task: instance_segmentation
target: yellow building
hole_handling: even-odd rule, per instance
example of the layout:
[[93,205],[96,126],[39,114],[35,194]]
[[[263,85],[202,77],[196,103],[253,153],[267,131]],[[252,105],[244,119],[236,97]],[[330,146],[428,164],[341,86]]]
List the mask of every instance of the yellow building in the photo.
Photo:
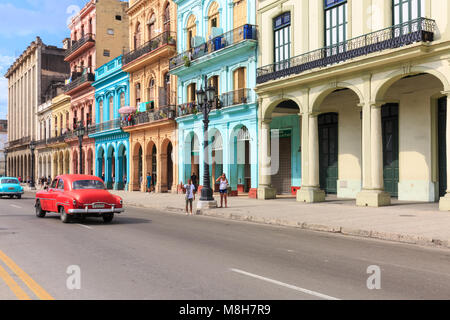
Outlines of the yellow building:
[[[259,96],[260,172],[259,199],[274,198],[277,193],[271,181],[287,179],[288,173],[278,170],[287,152],[301,152],[302,188],[297,194],[297,200],[303,202],[323,202],[326,194],[335,194],[340,198],[354,198],[358,206],[376,206],[389,205],[393,196],[401,200],[432,202],[440,200],[441,209],[450,210],[450,197],[446,192],[449,178],[446,136],[450,135],[450,130],[446,125],[447,114],[446,109],[450,87],[449,51],[450,47],[450,3],[445,0],[339,0],[327,1],[306,0],[258,1],[257,19],[264,45],[260,45],[259,67],[257,71],[257,92]],[[287,141],[275,138],[282,133],[284,128],[271,126],[274,119],[288,115],[299,117],[301,144],[299,151],[279,147]]]
[[176,153],[177,148],[175,115],[176,93],[176,77],[169,75],[169,60],[176,52],[176,7],[172,1],[162,0],[145,1],[141,0],[132,0],[129,4],[129,8],[127,12],[129,16],[129,24],[130,52],[123,55],[123,71],[130,73],[130,104],[139,110],[140,114],[134,117],[130,126],[123,129],[130,134],[130,190],[137,191],[137,190],[146,191],[147,173],[151,173],[153,186],[157,192],[165,192],[176,191],[177,179],[178,175]]

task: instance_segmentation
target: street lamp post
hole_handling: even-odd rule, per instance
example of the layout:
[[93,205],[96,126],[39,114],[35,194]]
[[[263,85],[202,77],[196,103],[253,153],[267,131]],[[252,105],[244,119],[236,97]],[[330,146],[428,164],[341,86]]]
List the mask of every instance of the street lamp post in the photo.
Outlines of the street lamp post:
[[204,80],[206,92],[201,88],[197,92],[197,101],[199,106],[199,110],[203,113],[204,121],[203,119],[204,127],[203,125],[204,141],[204,163],[203,186],[201,192],[201,196],[199,201],[197,205],[197,211],[201,211],[201,209],[206,208],[217,208],[217,203],[213,197],[213,191],[211,187],[209,171],[209,141],[208,136],[209,114],[211,111],[215,96],[215,88],[211,86],[207,86],[207,78],[205,75]]
[[6,149],[4,150],[5,160],[5,176],[8,177],[8,157],[7,159],[8,154],[8,150]]
[[80,120],[80,123],[77,129],[76,130],[76,134],[78,138],[79,146],[79,174],[83,174],[82,169],[82,141],[85,134],[85,129],[82,122]]
[[34,141],[32,141],[30,142],[31,158],[31,177],[30,188],[31,190],[35,190],[36,189],[35,184],[35,155],[34,153],[36,145]]

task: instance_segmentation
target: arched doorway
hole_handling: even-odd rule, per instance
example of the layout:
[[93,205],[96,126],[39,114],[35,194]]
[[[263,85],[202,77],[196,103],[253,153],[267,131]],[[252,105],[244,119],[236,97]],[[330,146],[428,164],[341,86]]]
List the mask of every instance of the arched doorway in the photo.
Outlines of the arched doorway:
[[439,184],[439,197],[445,196],[447,188],[447,162],[446,145],[447,111],[447,97],[443,97],[438,100],[438,110],[437,114],[438,120],[438,160],[439,174],[438,178]]
[[300,109],[296,102],[292,100],[287,100],[278,104],[272,113],[272,119],[270,127],[271,131],[270,134],[272,142],[271,159],[272,187],[276,189],[276,194],[292,194],[293,190],[300,187],[301,173],[300,135],[300,116],[299,118]]
[[106,164],[107,169],[106,172],[106,187],[109,189],[113,189],[113,188],[115,181],[115,150],[113,146],[110,146],[108,149]]
[[328,194],[337,194],[338,168],[338,113],[326,113],[318,116],[319,144],[319,173],[320,189],[325,191]]
[[230,175],[229,179],[232,189],[237,189],[239,193],[248,193],[252,184],[252,170],[251,166],[252,162],[252,155],[251,151],[252,147],[251,142],[251,136],[248,128],[244,125],[239,125],[233,129],[230,141],[231,158],[230,165]]
[[72,161],[73,165],[73,170],[74,174],[78,174],[79,172],[79,167],[78,163],[79,159],[78,153],[76,150],[72,152],[73,156],[71,157],[73,157]]
[[160,157],[161,157],[160,161],[161,167],[160,173],[161,173],[160,181],[161,185],[161,192],[170,192],[172,188],[173,182],[173,148],[172,144],[170,140],[166,138],[161,145],[161,152]]
[[186,137],[184,144],[183,153],[183,157],[184,175],[182,178],[183,183],[187,183],[187,182],[195,172],[197,178],[197,183],[198,185],[200,176],[199,163],[199,159],[200,149],[199,140],[197,136],[194,132],[190,132]]
[[70,153],[67,149],[67,151],[65,151],[64,156],[64,170],[65,174],[69,174],[70,172]]
[[86,174],[93,175],[93,158],[94,158],[92,149],[90,148],[88,149],[87,160],[87,170]]
[[223,140],[220,131],[216,129],[212,129],[210,132],[210,139],[209,143],[211,147],[210,151],[211,153],[211,158],[209,163],[212,164],[209,166],[211,181],[211,185],[214,191],[219,192],[219,185],[216,181],[222,174],[224,172],[223,167]]
[[142,183],[143,175],[143,152],[142,147],[140,143],[136,143],[133,149],[133,165],[134,169],[132,173],[129,174],[133,174],[133,182],[131,187],[133,191],[139,191],[141,187]]
[[103,148],[104,147],[99,147],[97,153],[97,163],[96,176],[98,176],[100,178],[105,182],[105,152]]
[[119,190],[124,190],[128,182],[127,179],[128,179],[127,174],[128,174],[127,169],[127,153],[126,148],[124,144],[121,144],[118,149],[118,176],[116,181],[117,187],[115,187]]

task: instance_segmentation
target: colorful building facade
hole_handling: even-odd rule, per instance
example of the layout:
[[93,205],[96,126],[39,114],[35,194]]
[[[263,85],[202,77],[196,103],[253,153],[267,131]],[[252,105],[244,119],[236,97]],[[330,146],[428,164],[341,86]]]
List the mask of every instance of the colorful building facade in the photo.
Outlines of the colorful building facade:
[[175,116],[176,94],[176,77],[169,75],[169,60],[176,52],[176,27],[177,23],[176,14],[176,7],[173,1],[161,0],[146,1],[142,0],[134,0],[129,3],[129,8],[127,12],[129,16],[129,27],[130,51],[123,56],[123,71],[130,73],[130,105],[137,108],[138,113],[124,130],[130,134],[130,191],[147,190],[147,176],[152,175],[151,187],[157,192],[175,192],[178,178],[176,151],[178,146],[177,141]]
[[[69,25],[71,36],[66,54],[65,61],[70,63],[71,76],[64,92],[71,97],[71,116],[72,120],[71,127],[72,135],[68,135],[66,139],[71,148],[71,172],[76,173],[94,174],[95,158],[95,140],[87,135],[87,130],[82,142],[82,147],[80,151],[77,137],[74,132],[81,123],[86,128],[95,124],[95,90],[92,84],[95,80],[95,73],[96,66],[103,65],[114,57],[119,56],[128,46],[128,18],[126,14],[128,3],[117,0],[90,0],[71,21]],[[81,152],[81,167],[79,163],[80,159],[79,152]]]
[[96,160],[95,175],[102,178],[105,181],[107,188],[118,190],[128,190],[129,162],[129,133],[123,132],[121,128],[123,123],[119,111],[120,108],[129,105],[129,75],[122,71],[122,56],[119,56],[97,69],[95,73],[97,79],[92,85],[95,89],[95,106],[96,121],[95,126],[89,128],[89,138],[95,139],[95,156]]
[[370,2],[350,0],[318,1],[282,1],[272,0],[258,3],[258,21],[264,45],[261,46],[256,90],[260,98],[260,185],[258,191],[261,199],[274,198],[278,192],[274,181],[280,173],[272,164],[283,156],[274,152],[270,129],[281,113],[296,112],[301,130],[295,138],[301,140],[301,189],[297,194],[298,202],[323,202],[326,194],[334,194],[339,198],[356,199],[357,206],[378,206],[389,205],[392,198],[428,202],[440,201],[440,209],[449,210],[450,196],[446,193],[448,180],[446,135],[450,129],[445,123],[449,88],[450,67],[441,52],[450,46],[447,2],[430,0],[379,0]]
[[[204,160],[209,161],[210,167],[211,184],[217,190],[216,180],[223,172],[227,175],[234,194],[238,192],[248,192],[251,197],[255,197],[258,184],[257,111],[257,99],[253,89],[256,84],[257,38],[258,33],[255,25],[256,9],[256,2],[252,0],[228,1],[223,0],[207,1],[199,7],[194,0],[175,0],[178,7],[178,34],[177,42],[179,54],[170,60],[170,73],[178,77],[178,104],[177,108],[179,169],[180,180],[186,182],[194,172],[203,181]],[[205,151],[203,147],[203,118],[196,101],[196,91],[205,86],[204,75],[208,83],[216,89],[216,97],[209,118],[209,131],[210,149],[208,159],[205,159]]]

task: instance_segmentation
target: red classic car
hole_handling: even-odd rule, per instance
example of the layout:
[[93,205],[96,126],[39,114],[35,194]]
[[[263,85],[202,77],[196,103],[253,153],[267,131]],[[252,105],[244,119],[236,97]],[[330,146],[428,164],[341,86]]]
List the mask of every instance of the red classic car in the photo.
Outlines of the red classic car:
[[72,217],[102,217],[105,223],[112,222],[115,213],[122,213],[124,210],[122,205],[123,203],[121,197],[114,195],[107,191],[102,180],[96,176],[86,175],[76,175],[75,174],[58,176],[53,180],[49,188],[37,193],[35,206],[36,210],[36,216],[40,218],[44,218],[47,212],[55,212],[60,213],[62,223],[69,223]]

